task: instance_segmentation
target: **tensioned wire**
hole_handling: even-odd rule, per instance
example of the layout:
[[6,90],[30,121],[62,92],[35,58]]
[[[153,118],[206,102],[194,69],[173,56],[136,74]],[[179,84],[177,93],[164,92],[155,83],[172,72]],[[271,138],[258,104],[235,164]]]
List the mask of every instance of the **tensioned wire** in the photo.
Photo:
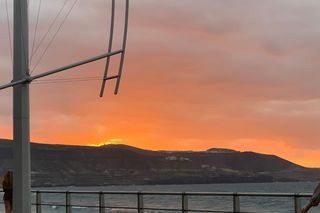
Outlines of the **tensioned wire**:
[[32,56],[34,49],[34,47],[37,35],[37,31],[39,20],[40,13],[42,0],[39,0],[38,8],[37,13],[36,20],[36,24],[35,26],[33,39],[31,53],[31,57],[30,61],[32,61]]
[[75,0],[72,5],[71,7],[65,16],[58,28],[54,34],[50,41],[47,45],[45,49],[42,53],[40,57],[34,66],[31,70],[31,75],[32,73],[37,67],[43,58],[49,48],[53,42],[59,32],[66,21],[68,17],[72,11],[74,7],[78,1],[79,0]]
[[33,57],[37,52],[46,38],[47,38],[52,28],[55,24],[62,11],[63,11],[69,0],[65,0],[62,6],[57,14],[54,18],[49,26],[49,27],[46,32],[41,38],[38,44],[35,49],[31,52],[31,56],[30,63],[31,65]]
[[79,82],[96,81],[101,81],[102,79],[102,78],[98,76],[94,76],[90,77],[86,76],[88,77],[67,78],[59,78],[49,79],[39,80],[35,80],[33,84],[49,84],[64,83]]
[[10,20],[9,16],[8,7],[8,0],[5,0],[6,15],[7,19],[8,36],[9,40],[10,50],[10,55],[12,66],[13,64],[13,53],[12,46],[11,31]]
[[34,81],[37,81],[42,82],[57,81],[72,80],[76,80],[91,79],[96,79],[100,78],[101,80],[101,77],[99,76],[87,76],[83,77],[76,77],[64,78],[60,78],[44,79],[38,79]]
[[[27,67],[28,63],[28,59],[29,60],[27,56],[28,56],[26,45],[28,44],[28,40],[26,41],[24,40],[26,39],[24,39],[26,35],[25,36],[24,29],[22,29],[21,32],[21,37],[20,37],[22,40],[22,48],[23,60],[22,64],[23,62],[25,63],[25,67]],[[19,5],[20,6],[19,11],[20,9],[20,13],[21,23],[22,21],[22,15],[23,13],[21,5],[22,3],[21,1]],[[27,11],[29,6],[29,4],[27,0]],[[29,70],[27,70],[28,75],[29,74]]]

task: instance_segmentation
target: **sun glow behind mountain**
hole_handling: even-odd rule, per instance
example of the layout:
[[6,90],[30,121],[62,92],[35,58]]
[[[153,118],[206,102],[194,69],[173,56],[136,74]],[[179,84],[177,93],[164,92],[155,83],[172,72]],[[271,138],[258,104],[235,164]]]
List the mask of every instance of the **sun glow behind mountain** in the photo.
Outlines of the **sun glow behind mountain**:
[[89,146],[96,147],[100,147],[111,144],[117,144],[122,142],[123,140],[120,138],[112,138],[114,139],[109,139],[100,143],[94,144],[89,144]]

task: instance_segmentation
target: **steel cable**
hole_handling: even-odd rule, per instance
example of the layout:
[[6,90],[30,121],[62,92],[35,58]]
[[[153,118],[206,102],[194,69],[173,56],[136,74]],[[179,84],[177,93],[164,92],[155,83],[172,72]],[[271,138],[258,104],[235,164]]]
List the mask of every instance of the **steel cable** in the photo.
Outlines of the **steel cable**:
[[73,78],[67,79],[69,78],[63,79],[58,79],[38,80],[34,80],[36,81],[32,84],[48,84],[65,83],[81,82],[96,81],[100,81],[101,79],[101,77],[93,77],[95,78],[91,77],[93,78],[80,78],[76,79],[78,78],[71,79]]
[[67,2],[70,0],[65,0],[62,6],[57,14],[51,23],[47,31],[46,32],[41,38],[39,43],[34,50],[33,52],[32,50],[30,64],[32,63],[33,56],[35,55],[41,46],[42,44],[49,34],[52,28],[56,22],[61,13],[67,4]]
[[31,72],[32,73],[37,67],[46,53],[48,49],[51,45],[59,32],[66,21],[68,17],[72,11],[74,7],[78,1],[79,0],[75,0],[68,12],[65,16],[63,20],[59,26],[57,30],[48,44],[42,54],[39,59],[36,63]]
[[8,8],[8,0],[6,0],[5,3],[6,11],[7,21],[8,35],[9,39],[10,51],[11,62],[13,66],[13,54],[12,45],[11,32],[11,28],[9,15]]
[[36,21],[36,25],[35,27],[33,39],[31,53],[31,57],[30,61],[32,61],[32,59],[34,48],[35,43],[37,35],[37,31],[39,20],[40,13],[42,0],[39,0],[38,10],[37,12]]

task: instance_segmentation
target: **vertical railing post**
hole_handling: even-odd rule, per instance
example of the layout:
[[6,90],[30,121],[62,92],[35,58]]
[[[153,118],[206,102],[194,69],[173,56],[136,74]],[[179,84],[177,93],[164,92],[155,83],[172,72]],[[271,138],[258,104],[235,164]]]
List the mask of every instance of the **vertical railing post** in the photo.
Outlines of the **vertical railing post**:
[[105,213],[105,202],[103,201],[105,201],[104,197],[104,193],[102,192],[100,192],[99,195],[99,213]]
[[301,203],[301,198],[299,194],[298,193],[294,195],[294,199],[295,213],[301,213],[302,208]]
[[66,191],[66,204],[65,202],[66,209],[66,213],[71,213],[72,209],[71,202],[71,193],[68,191]]
[[233,212],[238,213],[240,212],[240,202],[239,195],[237,193],[233,193]]
[[182,213],[187,213],[188,211],[188,197],[186,193],[184,191],[182,194]]
[[40,191],[36,191],[36,213],[41,213],[41,192]]
[[138,192],[137,195],[138,209],[138,213],[143,213],[144,211],[143,195],[141,192]]

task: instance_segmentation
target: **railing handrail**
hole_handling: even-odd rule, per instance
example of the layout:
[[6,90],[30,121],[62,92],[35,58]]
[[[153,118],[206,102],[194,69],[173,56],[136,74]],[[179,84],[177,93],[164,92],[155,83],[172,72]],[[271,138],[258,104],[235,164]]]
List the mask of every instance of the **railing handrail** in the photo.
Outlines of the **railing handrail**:
[[236,194],[236,195],[241,196],[250,196],[283,197],[297,197],[295,196],[304,197],[308,197],[312,196],[312,193],[278,193],[266,192],[268,193],[260,192],[188,192],[180,191],[182,192],[164,191],[110,191],[80,190],[44,190],[40,189],[38,190],[31,190],[31,192],[50,193],[68,193],[66,192],[73,194],[97,194],[101,193],[106,194],[120,194],[135,195],[139,193],[139,194],[148,195],[180,195],[184,194],[190,196],[232,196]]
[[[38,189],[36,190],[34,189],[30,191],[33,193],[39,192],[42,193],[51,193],[62,194],[66,193],[77,194],[113,194],[134,195],[138,194],[149,195],[180,195],[184,194],[190,196],[232,196],[236,194],[238,196],[256,196],[261,197],[259,196],[266,197],[297,197],[295,196],[302,197],[311,197],[313,193],[283,193],[261,192],[191,192],[183,191],[179,192],[169,191],[109,191],[87,190],[58,190]],[[0,192],[3,192],[2,188],[1,190],[0,188]]]

